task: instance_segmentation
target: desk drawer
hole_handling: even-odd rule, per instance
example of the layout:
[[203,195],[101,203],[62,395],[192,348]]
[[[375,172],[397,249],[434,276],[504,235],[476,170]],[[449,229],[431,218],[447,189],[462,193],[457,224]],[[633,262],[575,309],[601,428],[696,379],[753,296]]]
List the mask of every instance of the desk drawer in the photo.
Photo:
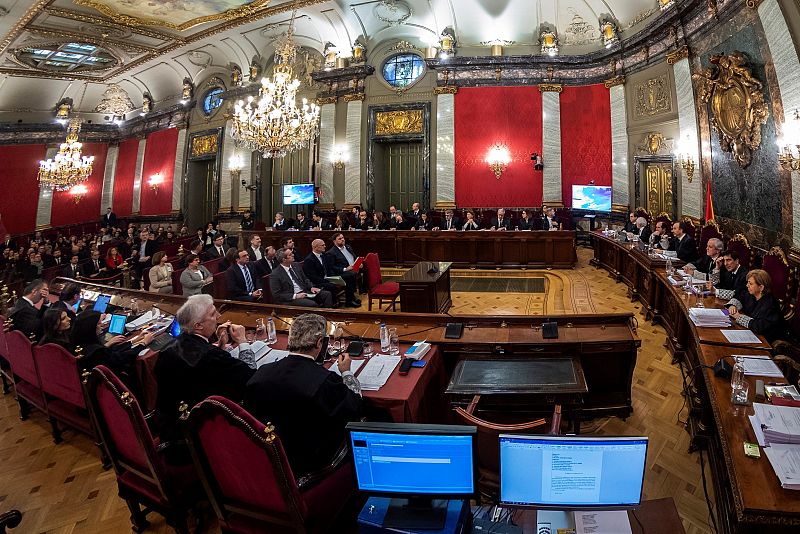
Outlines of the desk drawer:
[[608,343],[584,343],[581,347],[581,353],[585,354],[612,353],[617,353],[628,352],[635,349],[635,347],[632,343],[624,342],[612,342]]

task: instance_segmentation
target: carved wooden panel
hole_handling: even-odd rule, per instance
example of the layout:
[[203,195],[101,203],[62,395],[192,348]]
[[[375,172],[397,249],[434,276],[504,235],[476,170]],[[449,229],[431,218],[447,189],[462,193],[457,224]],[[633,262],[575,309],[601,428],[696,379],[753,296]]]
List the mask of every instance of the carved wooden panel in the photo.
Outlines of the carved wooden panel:
[[634,91],[635,96],[634,113],[635,119],[645,119],[653,116],[672,112],[673,106],[668,78],[669,77],[665,74],[649,79],[643,83],[636,85]]

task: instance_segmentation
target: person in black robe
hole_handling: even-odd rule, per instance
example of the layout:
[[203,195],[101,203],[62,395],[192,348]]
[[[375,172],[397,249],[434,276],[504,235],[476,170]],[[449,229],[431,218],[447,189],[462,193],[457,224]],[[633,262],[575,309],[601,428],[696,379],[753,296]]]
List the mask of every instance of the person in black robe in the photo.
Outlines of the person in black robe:
[[747,293],[740,299],[733,298],[726,305],[730,310],[730,315],[738,325],[748,328],[756,334],[764,336],[769,342],[786,337],[786,326],[783,315],[777,301],[771,293],[771,280],[768,273],[760,269],[753,269],[747,273]]

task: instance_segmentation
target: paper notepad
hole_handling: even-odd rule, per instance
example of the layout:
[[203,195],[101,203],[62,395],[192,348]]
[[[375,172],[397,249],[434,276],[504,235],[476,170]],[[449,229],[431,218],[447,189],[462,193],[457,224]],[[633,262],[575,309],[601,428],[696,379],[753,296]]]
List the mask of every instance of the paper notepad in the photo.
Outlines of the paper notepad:
[[729,343],[744,344],[761,344],[761,340],[750,330],[720,330]]
[[270,349],[265,355],[261,357],[256,360],[256,367],[259,368],[264,365],[274,363],[284,358],[289,355],[289,351],[276,349]]
[[744,367],[744,374],[748,376],[762,376],[778,378],[783,378],[783,374],[771,358],[766,355],[732,355],[736,358],[742,358],[742,362]]
[[401,360],[401,356],[382,355],[378,355],[372,357],[360,372],[358,377],[362,390],[377,390],[384,385],[395,368]]
[[[350,371],[355,375],[358,371],[367,360],[352,360]],[[329,371],[333,372],[341,376],[341,373],[338,367],[338,361],[333,363],[333,364],[329,369]]]
[[778,478],[782,488],[796,490],[800,489],[800,445],[774,444],[763,449]]

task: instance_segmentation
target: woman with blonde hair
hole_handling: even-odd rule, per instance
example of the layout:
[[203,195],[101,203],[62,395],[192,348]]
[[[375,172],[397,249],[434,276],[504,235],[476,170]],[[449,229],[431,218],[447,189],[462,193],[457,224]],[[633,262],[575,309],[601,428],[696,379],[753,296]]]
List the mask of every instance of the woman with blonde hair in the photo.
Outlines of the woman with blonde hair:
[[770,342],[784,338],[786,334],[786,327],[783,315],[778,304],[771,292],[771,278],[766,271],[759,269],[753,269],[747,273],[747,293],[737,295],[726,304],[730,312],[730,316],[739,325],[752,330],[755,334],[762,335]]

